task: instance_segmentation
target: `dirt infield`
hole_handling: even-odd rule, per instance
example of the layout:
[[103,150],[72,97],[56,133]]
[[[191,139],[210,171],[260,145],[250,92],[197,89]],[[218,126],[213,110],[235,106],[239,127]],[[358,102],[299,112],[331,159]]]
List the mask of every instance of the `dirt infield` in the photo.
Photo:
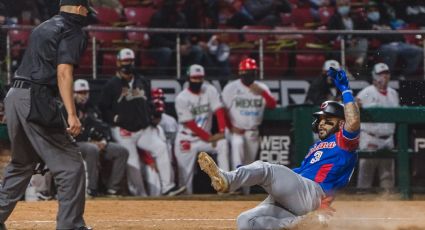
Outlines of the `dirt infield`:
[[[230,200],[217,197],[212,200],[142,200],[108,199],[87,200],[85,217],[88,224],[97,230],[104,229],[226,229],[236,229],[236,218],[240,212],[256,206],[263,197],[256,197],[252,200]],[[425,229],[425,201],[369,200],[352,200],[351,199],[337,200],[334,205],[338,212],[330,219],[327,227],[314,224],[301,229],[363,230],[367,229],[374,230],[390,229],[403,230],[414,230]],[[6,223],[9,229],[55,229],[56,200],[46,202],[20,202],[14,212]]]

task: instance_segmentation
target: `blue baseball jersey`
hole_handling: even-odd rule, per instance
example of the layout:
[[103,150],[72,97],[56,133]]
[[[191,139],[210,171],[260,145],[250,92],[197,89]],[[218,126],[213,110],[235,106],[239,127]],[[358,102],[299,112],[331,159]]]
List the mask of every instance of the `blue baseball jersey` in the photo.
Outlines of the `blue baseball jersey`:
[[349,181],[354,170],[357,160],[357,154],[356,149],[358,148],[359,140],[359,136],[358,131],[354,136],[354,138],[349,138],[344,135],[345,131],[340,131],[325,139],[317,142],[310,148],[308,153],[299,168],[292,169],[293,171],[304,177],[319,183],[326,194],[330,194],[334,191],[344,187]]

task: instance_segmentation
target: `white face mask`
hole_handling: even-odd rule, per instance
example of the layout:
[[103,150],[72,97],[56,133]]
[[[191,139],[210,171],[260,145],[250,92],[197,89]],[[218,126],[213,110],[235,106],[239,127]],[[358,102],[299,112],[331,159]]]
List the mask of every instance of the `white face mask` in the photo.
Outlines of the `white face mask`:
[[350,10],[350,6],[341,6],[337,8],[338,13],[342,16],[345,16],[349,14]]
[[367,15],[368,19],[374,22],[378,22],[380,18],[380,13],[376,11],[371,12],[367,13]]

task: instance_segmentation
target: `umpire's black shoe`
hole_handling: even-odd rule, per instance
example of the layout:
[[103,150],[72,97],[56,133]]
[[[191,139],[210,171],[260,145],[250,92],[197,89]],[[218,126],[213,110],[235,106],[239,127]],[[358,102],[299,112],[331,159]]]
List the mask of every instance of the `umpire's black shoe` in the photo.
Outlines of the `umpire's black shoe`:
[[0,230],[7,230],[6,225],[4,223],[0,223]]

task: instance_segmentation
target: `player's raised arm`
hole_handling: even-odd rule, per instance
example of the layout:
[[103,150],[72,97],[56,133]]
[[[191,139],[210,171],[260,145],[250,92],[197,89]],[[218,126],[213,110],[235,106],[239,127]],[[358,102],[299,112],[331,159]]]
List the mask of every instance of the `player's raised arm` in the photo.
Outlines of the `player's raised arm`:
[[359,131],[360,127],[360,112],[358,107],[354,100],[352,91],[349,86],[349,82],[345,72],[346,71],[342,70],[338,71],[331,67],[326,74],[332,78],[335,85],[342,94],[342,98],[344,105],[344,111],[345,119],[344,130],[353,133]]

